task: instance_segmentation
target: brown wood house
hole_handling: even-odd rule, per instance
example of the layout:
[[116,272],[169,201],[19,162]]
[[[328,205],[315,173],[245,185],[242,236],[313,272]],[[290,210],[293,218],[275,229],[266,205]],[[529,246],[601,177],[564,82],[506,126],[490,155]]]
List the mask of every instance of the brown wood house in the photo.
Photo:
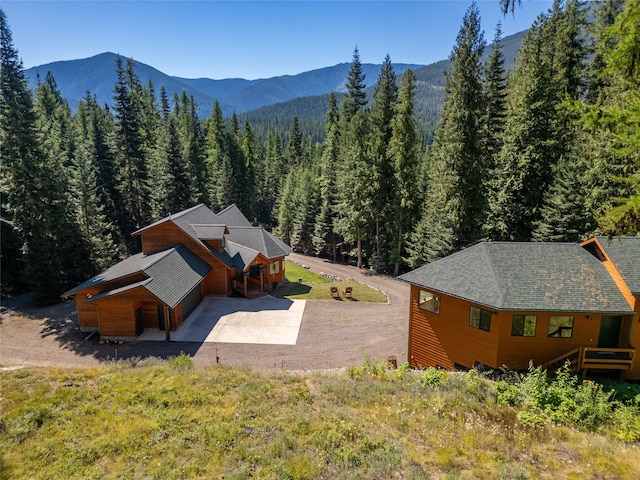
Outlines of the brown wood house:
[[80,327],[81,331],[98,331],[103,339],[129,339],[137,337],[146,329],[176,330],[206,295],[228,296],[234,293],[247,297],[259,295],[283,283],[285,272],[285,256],[289,254],[291,248],[259,226],[253,226],[236,206],[232,205],[217,214],[201,204],[184,211],[164,218],[133,233],[141,238],[142,252],[124,260],[65,293],[64,297],[75,296]]
[[480,243],[398,277],[411,284],[408,357],[410,365],[417,368],[422,367],[498,369],[504,367],[516,370],[526,370],[530,361],[553,370],[561,366],[568,360],[575,371],[618,371],[627,379],[640,379],[640,362],[635,354],[640,340],[640,237],[625,237],[609,240],[605,237],[595,237],[581,244],[494,242]]

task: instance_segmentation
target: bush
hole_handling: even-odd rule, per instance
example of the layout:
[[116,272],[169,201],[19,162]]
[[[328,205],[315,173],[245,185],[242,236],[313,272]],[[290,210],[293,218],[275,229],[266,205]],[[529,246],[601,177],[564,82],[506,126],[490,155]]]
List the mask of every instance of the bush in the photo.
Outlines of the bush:
[[169,366],[177,370],[182,370],[189,369],[193,367],[193,361],[189,355],[184,353],[179,354],[181,355],[175,356],[171,356],[168,361]]

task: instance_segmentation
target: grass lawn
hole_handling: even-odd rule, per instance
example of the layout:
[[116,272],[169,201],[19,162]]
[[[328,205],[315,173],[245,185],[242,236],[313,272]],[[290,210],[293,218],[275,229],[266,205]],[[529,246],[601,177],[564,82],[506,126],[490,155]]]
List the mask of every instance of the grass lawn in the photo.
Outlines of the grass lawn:
[[[328,300],[339,301],[331,296],[331,287],[336,286],[340,293],[341,301],[354,301],[363,302],[386,303],[387,299],[386,295],[379,291],[352,279],[349,279],[338,282],[333,282],[326,278],[300,266],[290,261],[286,261],[286,278],[288,282],[271,294],[277,297],[292,299]],[[343,292],[347,286],[352,287],[352,298],[344,298]]]
[[305,375],[265,374],[245,369],[192,366],[189,357],[167,361],[121,362],[91,369],[25,369],[0,372],[2,388],[0,427],[0,479],[248,479],[470,479],[640,479],[640,447],[618,441],[607,426],[602,433],[587,433],[549,423],[534,427],[519,422],[517,409],[496,402],[496,388],[476,376],[449,374],[440,371],[410,372],[404,367],[394,370],[368,364],[335,374],[319,373]]

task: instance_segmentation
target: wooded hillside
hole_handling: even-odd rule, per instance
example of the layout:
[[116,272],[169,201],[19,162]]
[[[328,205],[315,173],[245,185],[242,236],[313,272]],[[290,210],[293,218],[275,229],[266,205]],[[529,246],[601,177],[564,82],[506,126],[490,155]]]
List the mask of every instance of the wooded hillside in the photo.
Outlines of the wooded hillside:
[[2,295],[30,288],[41,303],[58,302],[60,293],[140,248],[130,232],[159,218],[202,202],[215,211],[235,202],[249,219],[272,229],[297,251],[351,262],[392,274],[429,262],[482,240],[577,241],[595,234],[638,233],[640,213],[640,53],[640,0],[604,0],[594,21],[587,22],[580,1],[557,1],[549,12],[540,16],[526,35],[512,73],[507,77],[498,27],[487,61],[483,61],[486,43],[476,7],[471,7],[462,21],[443,91],[444,100],[431,144],[416,118],[418,81],[410,69],[398,79],[390,58],[385,59],[376,81],[365,78],[356,48],[343,98],[329,95],[323,137],[305,130],[296,116],[286,131],[277,123],[258,135],[250,118],[225,117],[218,102],[205,120],[198,117],[195,99],[186,93],[169,98],[165,90],[141,84],[133,60],[116,59],[113,109],[103,105],[88,91],[75,114],[60,94],[52,74],[42,78],[35,95],[29,90],[4,12],[1,17],[1,57],[0,138],[2,142]]

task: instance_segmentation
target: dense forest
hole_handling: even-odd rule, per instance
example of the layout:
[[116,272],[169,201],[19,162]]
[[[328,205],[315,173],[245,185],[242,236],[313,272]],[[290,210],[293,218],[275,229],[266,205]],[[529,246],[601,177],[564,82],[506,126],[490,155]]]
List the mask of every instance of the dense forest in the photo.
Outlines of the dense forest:
[[466,12],[451,54],[444,89],[444,100],[433,138],[425,137],[416,111],[417,79],[410,69],[397,79],[390,57],[386,58],[369,94],[357,47],[354,51],[345,95],[329,95],[323,134],[304,132],[297,117],[286,132],[276,128],[257,134],[249,118],[225,117],[218,103],[206,120],[199,119],[194,99],[184,94],[168,98],[163,88],[140,84],[133,60],[117,59],[113,107],[99,104],[89,91],[74,113],[62,97],[51,74],[39,79],[35,91],[30,90],[4,12],[0,11],[0,139],[2,147],[1,221],[2,249],[2,296],[30,289],[40,304],[57,302],[65,290],[141,248],[131,232],[158,219],[201,202],[215,211],[235,202],[248,218],[274,231],[297,251],[329,257],[392,274],[432,261],[480,241],[578,241],[595,234],[638,234],[640,221],[640,0],[602,0],[593,21],[587,22],[582,2],[556,0],[552,8],[536,20],[524,39],[514,69],[506,72],[499,24],[489,56],[483,57],[486,44],[475,3]]

